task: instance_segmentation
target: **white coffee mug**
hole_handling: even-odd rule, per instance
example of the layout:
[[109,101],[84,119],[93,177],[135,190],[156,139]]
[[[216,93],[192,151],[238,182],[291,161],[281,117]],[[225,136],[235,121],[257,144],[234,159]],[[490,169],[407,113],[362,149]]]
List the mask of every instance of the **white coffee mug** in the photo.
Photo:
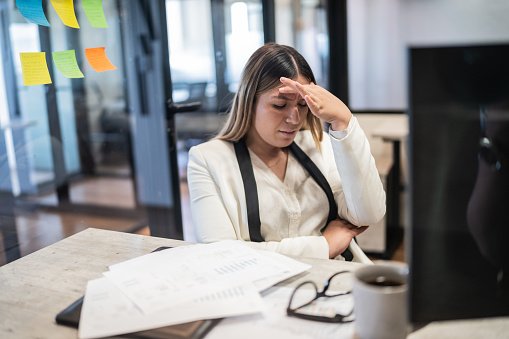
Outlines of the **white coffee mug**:
[[374,265],[368,265],[355,270],[353,288],[355,322],[356,332],[359,338],[364,339],[393,339],[406,338],[408,331],[407,290],[408,267],[405,264],[388,262]]

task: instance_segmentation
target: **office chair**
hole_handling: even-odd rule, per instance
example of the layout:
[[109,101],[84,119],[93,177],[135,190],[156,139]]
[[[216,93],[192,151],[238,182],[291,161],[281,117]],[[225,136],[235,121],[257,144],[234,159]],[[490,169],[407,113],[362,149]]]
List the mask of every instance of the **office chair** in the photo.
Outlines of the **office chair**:
[[355,240],[354,238],[350,243],[349,248],[353,255],[353,260],[351,261],[366,264],[374,264],[367,256],[364,252],[359,246]]

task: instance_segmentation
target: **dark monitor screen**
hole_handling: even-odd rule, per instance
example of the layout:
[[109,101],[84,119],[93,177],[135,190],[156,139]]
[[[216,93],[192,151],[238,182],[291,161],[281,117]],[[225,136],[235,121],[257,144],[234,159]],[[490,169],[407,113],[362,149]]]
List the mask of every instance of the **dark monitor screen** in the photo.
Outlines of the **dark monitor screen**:
[[407,256],[410,268],[409,291],[410,320],[415,323],[443,320],[509,315],[509,74],[509,45],[495,45],[409,48],[409,120],[410,124],[409,147],[409,183],[408,196],[409,228],[407,234]]

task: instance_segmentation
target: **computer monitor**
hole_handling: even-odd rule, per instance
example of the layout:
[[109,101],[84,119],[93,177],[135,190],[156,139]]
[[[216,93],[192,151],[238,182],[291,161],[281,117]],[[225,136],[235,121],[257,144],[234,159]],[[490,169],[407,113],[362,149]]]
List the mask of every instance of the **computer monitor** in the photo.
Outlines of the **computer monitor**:
[[414,324],[432,321],[509,315],[509,83],[509,44],[439,47],[411,47],[408,54],[409,70],[409,173],[408,196],[409,228],[406,234],[408,263],[410,268],[409,289],[409,307],[410,319]]

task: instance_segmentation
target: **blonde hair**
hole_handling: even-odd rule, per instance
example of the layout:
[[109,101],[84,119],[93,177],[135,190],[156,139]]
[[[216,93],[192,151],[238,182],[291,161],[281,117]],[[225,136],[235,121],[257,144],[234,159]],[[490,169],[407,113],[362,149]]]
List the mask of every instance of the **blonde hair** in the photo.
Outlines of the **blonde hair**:
[[[294,80],[300,75],[311,82],[316,83],[314,75],[309,65],[300,53],[292,47],[281,45],[274,43],[268,43],[256,50],[247,62],[243,71],[239,87],[232,104],[227,121],[216,137],[218,139],[232,141],[237,141],[243,138],[247,134],[251,127],[255,108],[256,99],[264,93],[274,88],[281,86],[280,77],[286,77]],[[308,112],[306,119],[302,129],[309,129],[315,142],[317,149],[321,149],[321,142],[323,138],[323,128],[320,119]]]

